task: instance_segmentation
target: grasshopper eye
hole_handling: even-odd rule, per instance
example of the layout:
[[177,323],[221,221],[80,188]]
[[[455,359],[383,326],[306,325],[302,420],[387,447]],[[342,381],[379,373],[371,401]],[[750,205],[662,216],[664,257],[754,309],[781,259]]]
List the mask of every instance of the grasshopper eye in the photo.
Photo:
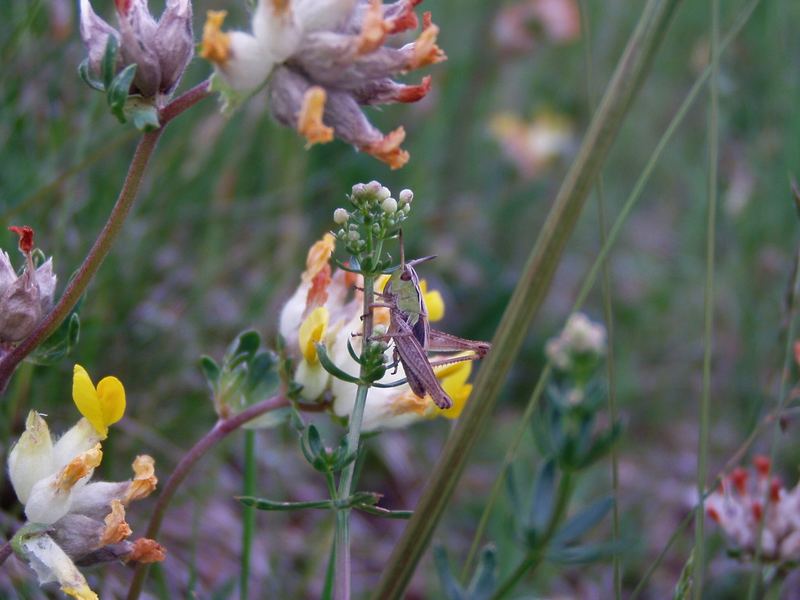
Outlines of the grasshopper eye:
[[405,271],[400,275],[400,279],[404,281],[409,281],[411,280],[411,276],[409,272]]

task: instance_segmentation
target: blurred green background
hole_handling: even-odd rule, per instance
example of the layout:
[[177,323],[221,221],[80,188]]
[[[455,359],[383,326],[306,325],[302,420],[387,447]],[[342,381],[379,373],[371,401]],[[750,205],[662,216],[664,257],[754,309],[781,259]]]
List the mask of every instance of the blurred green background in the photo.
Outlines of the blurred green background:
[[[54,368],[22,366],[0,405],[3,459],[31,407],[47,414],[53,431],[66,429],[77,417],[70,399],[72,363],[81,362],[95,378],[115,373],[128,389],[128,413],[107,442],[102,478],[124,478],[136,453],[153,453],[162,482],[180,457],[216,420],[197,361],[201,353],[219,357],[236,333],[251,326],[273,340],[280,308],[299,280],[308,246],[332,226],[331,215],[354,183],[376,179],[396,192],[407,186],[415,191],[414,209],[406,227],[408,255],[438,254],[422,274],[444,294],[448,311],[442,328],[467,338],[490,339],[591,113],[587,96],[586,39],[590,39],[590,80],[599,96],[639,14],[640,2],[588,0],[590,33],[561,43],[533,23],[530,49],[513,51],[496,20],[521,1],[472,3],[427,0],[449,61],[432,68],[434,90],[420,104],[369,110],[370,117],[384,132],[405,125],[411,162],[397,172],[337,141],[305,151],[303,139],[273,122],[260,95],[227,121],[210,98],[169,125],[123,232],[90,288],[81,311],[81,340],[73,355]],[[704,94],[666,151],[611,257],[618,406],[627,423],[620,456],[625,588],[631,590],[692,502],[701,375],[707,156]],[[764,1],[721,61],[720,178],[710,470],[718,470],[776,399],[783,354],[784,300],[799,236],[788,181],[800,171],[800,4],[789,0]],[[0,5],[0,230],[17,223],[35,227],[38,247],[53,255],[61,289],[102,227],[118,191],[138,135],[108,114],[103,97],[80,82],[76,67],[84,58],[74,2],[58,0],[7,0]],[[232,597],[237,577],[239,542],[242,437],[235,435],[195,470],[172,507],[162,537],[170,556],[150,582],[150,590],[165,597]],[[533,326],[492,425],[483,437],[436,540],[462,561],[509,436],[542,366],[544,341],[560,329],[599,246],[597,207],[591,201],[568,248],[546,306]],[[613,219],[675,110],[706,62],[709,10],[706,2],[684,1],[603,173],[607,210]],[[333,527],[329,514],[259,515],[252,585],[266,597],[298,598],[318,595]],[[442,420],[372,438],[361,487],[383,493],[385,506],[412,508],[450,427]],[[304,463],[291,430],[258,433],[259,490],[272,499],[309,499],[324,494],[324,482]],[[500,112],[528,120],[543,112],[562,115],[575,133],[563,151],[526,175],[514,164],[492,124]],[[403,524],[354,516],[355,589],[366,592],[375,581]],[[527,589],[528,597],[609,598],[611,565],[543,572]],[[670,593],[692,542],[688,533],[653,578],[644,597],[661,598]],[[3,593],[40,598],[32,573],[11,560],[0,575]],[[738,567],[718,551],[708,597],[733,598]],[[244,2],[202,0],[195,3],[196,39],[208,9],[228,8],[227,27],[248,28]],[[519,554],[503,505],[489,528],[503,561]],[[103,597],[117,597],[131,575],[122,566],[91,573]],[[603,464],[583,481],[578,495],[588,500],[609,492],[609,465]],[[438,585],[429,561],[423,561],[408,597],[439,597]],[[21,510],[6,480],[2,486],[3,529],[13,531]],[[800,458],[789,427],[780,468],[793,486]],[[209,75],[210,65],[195,58],[179,89],[185,89]],[[152,500],[130,509],[134,530],[145,525]],[[744,2],[722,2],[724,31]],[[603,315],[598,287],[586,311],[597,320]],[[0,244],[18,261],[13,233],[0,233]],[[526,441],[522,470],[535,464],[534,446]],[[113,2],[95,0],[95,10],[111,20]]]

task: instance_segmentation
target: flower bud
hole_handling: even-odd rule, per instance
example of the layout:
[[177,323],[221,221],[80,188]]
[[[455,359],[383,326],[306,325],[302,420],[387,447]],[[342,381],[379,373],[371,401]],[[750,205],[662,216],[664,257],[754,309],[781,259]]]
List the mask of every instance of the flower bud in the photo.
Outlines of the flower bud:
[[19,500],[24,504],[28,501],[32,489],[36,482],[47,477],[55,470],[53,455],[53,444],[49,429],[45,421],[38,412],[31,410],[26,420],[26,429],[11,451],[8,460],[8,469],[12,485]]
[[404,189],[399,193],[399,198],[400,204],[408,204],[412,202],[414,197],[413,191],[409,189]]
[[337,208],[334,212],[333,219],[335,223],[339,225],[343,225],[347,222],[349,218],[349,214],[346,209],[342,208]]
[[165,10],[157,23],[147,8],[147,0],[115,0],[119,25],[119,30],[114,29],[94,12],[89,0],[81,0],[81,34],[88,53],[89,70],[95,75],[100,75],[102,61],[109,39],[114,37],[120,46],[116,67],[116,73],[133,63],[138,66],[131,86],[130,93],[160,100],[170,95],[177,85],[193,53],[192,9],[190,0],[167,0]]
[[392,214],[396,212],[398,208],[398,204],[396,200],[391,197],[387,197],[382,203],[382,209],[385,213]]
[[378,192],[376,197],[380,200],[384,200],[390,197],[391,196],[391,192],[387,187],[383,186],[382,186]]
[[0,342],[14,343],[26,338],[52,307],[56,282],[56,278],[52,270],[52,260],[49,259],[37,269],[34,265],[32,257],[33,243],[33,230],[28,227],[15,227],[11,229],[20,236],[20,249],[26,257],[26,264],[23,274],[18,277],[11,264],[8,255],[0,249]]

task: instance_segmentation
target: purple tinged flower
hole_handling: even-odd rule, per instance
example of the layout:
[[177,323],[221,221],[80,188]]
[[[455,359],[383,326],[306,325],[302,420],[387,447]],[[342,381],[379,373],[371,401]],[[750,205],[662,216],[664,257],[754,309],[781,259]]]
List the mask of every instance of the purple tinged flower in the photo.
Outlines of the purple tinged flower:
[[87,48],[90,72],[99,76],[109,37],[115,38],[119,45],[119,52],[116,68],[117,73],[130,64],[137,64],[137,70],[129,92],[148,98],[155,98],[159,104],[173,92],[193,54],[192,9],[191,0],[167,0],[166,7],[160,19],[156,21],[150,13],[146,0],[115,0],[119,29],[114,29],[94,12],[89,0],[80,0],[81,34]]
[[33,260],[33,231],[29,226],[9,228],[20,236],[19,248],[26,260],[22,275],[18,275],[11,264],[8,254],[0,249],[0,344],[12,344],[23,340],[52,308],[57,276],[53,273],[51,257],[36,269]]
[[204,30],[201,56],[214,63],[217,73],[232,94],[247,95],[259,90],[266,82],[270,108],[277,121],[300,132],[310,144],[330,142],[335,136],[395,168],[402,167],[409,159],[408,153],[400,147],[406,135],[402,126],[385,135],[372,125],[361,110],[361,106],[419,101],[430,90],[430,77],[425,77],[417,86],[395,82],[394,76],[446,60],[445,54],[436,44],[439,28],[433,24],[429,13],[424,14],[422,31],[417,40],[396,48],[385,45],[389,37],[418,27],[419,21],[413,9],[422,0],[401,0],[388,4],[375,0],[259,0],[253,16],[250,33],[240,31],[226,32],[220,30],[226,13],[210,11]]

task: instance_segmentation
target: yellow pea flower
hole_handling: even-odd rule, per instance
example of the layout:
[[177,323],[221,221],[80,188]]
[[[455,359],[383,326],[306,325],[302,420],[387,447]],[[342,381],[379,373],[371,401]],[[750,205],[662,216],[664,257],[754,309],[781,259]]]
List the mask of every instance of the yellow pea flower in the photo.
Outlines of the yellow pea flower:
[[440,292],[437,290],[428,291],[426,280],[422,279],[420,282],[420,290],[423,296],[428,315],[428,320],[431,322],[435,322],[443,319],[445,311],[445,304]]
[[79,411],[91,424],[104,440],[108,433],[108,427],[121,419],[125,412],[126,402],[125,390],[121,382],[116,377],[110,376],[103,378],[95,387],[86,370],[80,365],[76,364],[74,368],[73,383],[73,399]]
[[434,406],[436,412],[431,416],[443,416],[449,419],[457,419],[460,415],[470,395],[473,385],[467,382],[471,374],[472,368],[472,361],[465,361],[451,364],[436,370],[435,374],[440,381],[445,392],[451,397],[453,404],[451,408],[444,410]]
[[[443,298],[441,294],[438,290],[428,290],[427,281],[424,279],[420,279],[420,288],[428,315],[429,322],[437,322],[444,318],[445,311],[445,306]],[[377,279],[375,289],[384,292],[386,286],[390,280],[390,276],[384,274]],[[376,322],[388,323],[388,310],[379,308],[375,310],[376,315],[381,311],[385,311],[385,318],[376,316]]]
[[300,349],[306,361],[312,365],[317,363],[318,358],[315,344],[323,340],[328,325],[329,317],[328,309],[323,306],[314,309],[303,322],[299,330],[299,343]]

